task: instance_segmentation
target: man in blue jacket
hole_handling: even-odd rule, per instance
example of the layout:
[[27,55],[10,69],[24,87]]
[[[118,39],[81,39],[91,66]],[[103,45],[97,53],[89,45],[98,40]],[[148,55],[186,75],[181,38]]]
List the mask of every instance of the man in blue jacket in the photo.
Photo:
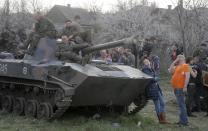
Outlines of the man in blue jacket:
[[153,100],[155,107],[155,108],[158,118],[160,124],[165,124],[167,123],[165,113],[165,108],[164,97],[158,83],[157,82],[157,78],[155,72],[151,67],[151,64],[149,60],[148,59],[144,59],[143,61],[143,65],[144,65],[142,69],[143,72],[153,77],[154,78],[150,84],[148,88],[148,94],[149,98]]

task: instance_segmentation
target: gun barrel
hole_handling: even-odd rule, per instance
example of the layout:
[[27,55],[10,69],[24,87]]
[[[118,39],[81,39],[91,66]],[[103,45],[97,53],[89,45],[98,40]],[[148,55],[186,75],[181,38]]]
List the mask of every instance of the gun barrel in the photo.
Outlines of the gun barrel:
[[94,45],[90,47],[88,47],[82,50],[82,52],[84,55],[86,54],[93,53],[91,52],[102,50],[116,47],[121,46],[128,44],[133,44],[139,42],[135,39],[133,38],[135,37],[129,37],[131,38],[127,38],[111,42],[109,42],[102,44]]

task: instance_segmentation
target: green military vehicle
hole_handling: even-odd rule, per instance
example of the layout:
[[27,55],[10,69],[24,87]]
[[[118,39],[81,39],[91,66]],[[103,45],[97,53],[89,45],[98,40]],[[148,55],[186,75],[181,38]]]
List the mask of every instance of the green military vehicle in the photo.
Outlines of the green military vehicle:
[[[34,117],[46,119],[52,119],[60,117],[70,108],[89,107],[102,107],[114,109],[119,112],[123,112],[133,114],[137,112],[144,107],[147,102],[146,89],[152,78],[139,70],[125,65],[117,65],[93,64],[87,63],[83,65],[78,63],[69,63],[57,60],[55,56],[55,51],[57,47],[57,41],[46,38],[42,38],[33,56],[28,57],[24,57],[24,59],[15,59],[9,56],[13,54],[3,54],[0,58],[0,105],[2,110],[20,115],[25,115],[28,117]],[[95,51],[121,46],[127,44],[137,42],[133,37],[112,42],[87,47],[83,50],[83,54],[87,55]],[[128,108],[133,105],[135,108]]]

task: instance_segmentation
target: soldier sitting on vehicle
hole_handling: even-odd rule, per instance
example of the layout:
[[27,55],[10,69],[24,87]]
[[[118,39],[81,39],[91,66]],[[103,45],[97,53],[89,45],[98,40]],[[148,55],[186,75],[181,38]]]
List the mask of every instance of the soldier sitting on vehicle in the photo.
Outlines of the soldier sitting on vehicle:
[[68,37],[66,36],[62,36],[62,41],[63,42],[59,43],[57,53],[56,51],[56,56],[57,56],[59,60],[67,62],[70,62],[81,63],[82,59],[82,56],[77,54],[76,52],[75,54],[75,51],[79,51],[83,49],[84,48],[88,47],[88,44],[87,43],[79,44],[74,44],[70,42]]
[[18,47],[20,42],[18,38],[17,37],[16,32],[10,29],[5,29],[4,31],[0,33],[0,43],[1,47],[0,48],[0,52],[4,52],[11,53],[16,59],[17,53],[17,47]]
[[36,13],[34,19],[35,17],[36,23],[34,25],[33,30],[29,36],[23,48],[28,48],[27,51],[27,52],[29,55],[33,55],[34,52],[37,46],[40,39],[44,37],[47,37],[51,39],[55,39],[56,37],[56,33],[55,26],[51,23],[53,22],[51,22],[39,12]]
[[82,29],[79,23],[73,21],[73,23],[71,20],[67,20],[66,22],[65,20],[65,26],[61,33],[61,37],[63,36],[67,36],[70,42],[75,42],[73,43],[79,44],[83,42],[82,38],[79,36],[81,34],[82,30]]
[[16,35],[14,31],[9,29],[5,30],[7,31],[2,32],[2,37],[5,43],[3,44],[6,44],[6,49],[3,49],[9,52],[12,52],[13,53],[15,49],[15,48],[18,44],[18,41],[16,39]]

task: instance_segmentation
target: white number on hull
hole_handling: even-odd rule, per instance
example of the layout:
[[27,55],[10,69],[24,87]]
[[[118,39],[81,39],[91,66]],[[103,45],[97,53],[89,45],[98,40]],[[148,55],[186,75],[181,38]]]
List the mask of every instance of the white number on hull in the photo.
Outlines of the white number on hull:
[[23,67],[23,74],[26,75],[27,73],[27,67]]

